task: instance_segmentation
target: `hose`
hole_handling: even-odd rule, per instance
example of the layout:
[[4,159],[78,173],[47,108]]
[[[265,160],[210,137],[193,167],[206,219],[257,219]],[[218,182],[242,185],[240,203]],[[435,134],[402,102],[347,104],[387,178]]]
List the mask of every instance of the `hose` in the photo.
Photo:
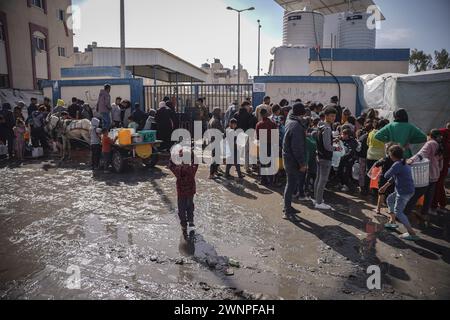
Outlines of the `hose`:
[[335,80],[338,86],[338,93],[339,103],[341,100],[341,87],[340,83],[338,79],[332,72],[322,69],[317,69],[309,74],[308,76],[312,76],[311,75],[317,72],[321,72],[323,71],[325,76],[325,73],[327,73],[332,76]]

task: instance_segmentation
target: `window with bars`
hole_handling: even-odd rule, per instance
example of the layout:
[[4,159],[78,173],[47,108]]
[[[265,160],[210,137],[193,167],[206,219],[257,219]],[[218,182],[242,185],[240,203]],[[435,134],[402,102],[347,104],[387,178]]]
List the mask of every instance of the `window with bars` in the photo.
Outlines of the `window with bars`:
[[65,14],[64,10],[58,10],[58,20],[64,22],[65,20]]
[[6,36],[4,27],[2,23],[0,23],[0,41],[6,41]]
[[61,57],[66,57],[66,52],[64,47],[58,47],[58,55]]
[[44,9],[43,0],[32,0],[32,5],[42,9]]
[[6,75],[0,74],[0,88],[8,88],[9,86],[9,79],[8,75]]
[[47,51],[46,44],[46,43],[45,39],[35,36],[34,35],[34,40],[36,48],[37,49],[43,51]]

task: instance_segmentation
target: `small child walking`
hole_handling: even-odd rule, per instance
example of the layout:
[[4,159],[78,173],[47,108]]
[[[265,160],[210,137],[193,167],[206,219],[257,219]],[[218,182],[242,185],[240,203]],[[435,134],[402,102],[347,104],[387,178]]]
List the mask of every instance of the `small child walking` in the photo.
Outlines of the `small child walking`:
[[26,131],[25,122],[21,119],[17,119],[16,121],[16,125],[13,129],[15,137],[14,144],[16,158],[21,161],[24,159],[25,145],[25,135]]
[[[176,182],[178,202],[178,213],[182,229],[183,235],[187,236],[187,226],[191,227],[195,227],[194,220],[194,196],[196,193],[196,183],[195,178],[198,168],[198,164],[193,164],[193,161],[188,164],[183,162],[179,164],[175,164],[171,159],[169,166],[170,171],[176,176]],[[192,159],[191,153],[190,149],[181,149],[179,154],[180,158],[187,158]]]
[[129,120],[128,128],[133,129],[134,129],[136,133],[137,132],[139,127],[139,125],[135,120],[133,116],[131,116],[127,119]]
[[114,140],[109,137],[109,131],[107,128],[103,128],[102,131],[102,153],[104,164],[104,173],[109,173],[108,169],[109,169],[110,166],[112,161],[112,145],[117,141],[118,137],[117,136]]
[[101,136],[100,138],[101,129],[99,128],[100,122],[100,120],[94,117],[91,121],[90,137],[91,153],[92,170],[98,170],[100,167],[100,161],[102,149],[101,142]]
[[380,192],[384,193],[395,180],[395,192],[388,196],[387,202],[390,212],[390,221],[384,226],[388,229],[397,229],[396,218],[405,226],[408,232],[401,235],[401,238],[410,241],[417,241],[419,238],[413,230],[409,221],[404,212],[406,205],[413,196],[415,192],[414,182],[413,180],[411,168],[406,162],[403,149],[399,145],[394,145],[389,150],[389,154],[391,159],[394,163],[385,175],[385,178],[390,181],[380,189]]
[[[386,156],[382,159],[378,160],[374,165],[376,167],[381,169],[381,173],[379,177],[379,181],[378,186],[379,190],[389,181],[384,178],[385,174],[389,171],[394,163],[390,158],[389,151],[390,147],[394,145],[393,143],[388,143],[385,148],[386,150]],[[385,203],[386,197],[393,193],[396,187],[392,184],[383,192],[378,191],[378,196],[376,214],[382,215],[381,211],[382,207]]]
[[230,179],[231,178],[230,171],[233,166],[235,166],[237,174],[239,179],[243,179],[243,175],[241,171],[241,167],[239,161],[240,158],[239,149],[237,145],[237,137],[235,133],[238,124],[237,120],[234,118],[230,120],[229,127],[226,131],[228,137],[233,137],[231,142],[231,138],[226,139],[227,146],[229,153],[226,160],[227,160],[225,178]]

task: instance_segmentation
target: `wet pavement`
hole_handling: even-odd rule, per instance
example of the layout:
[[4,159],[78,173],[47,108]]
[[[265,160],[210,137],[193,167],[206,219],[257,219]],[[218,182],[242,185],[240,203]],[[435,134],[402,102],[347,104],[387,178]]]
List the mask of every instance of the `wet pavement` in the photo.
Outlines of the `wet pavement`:
[[[186,239],[182,236],[176,212],[175,179],[162,161],[155,169],[132,169],[121,175],[94,173],[80,159],[62,164],[52,160],[30,161],[23,164],[0,163],[0,299],[450,299],[450,272],[449,215],[434,217],[431,228],[419,230],[420,241],[413,243],[401,240],[395,232],[388,232],[382,227],[386,219],[376,215],[370,200],[339,192],[326,194],[327,202],[335,207],[335,212],[319,212],[301,204],[295,205],[301,212],[293,222],[281,219],[282,189],[268,189],[255,183],[254,177],[248,177],[241,183],[236,180],[209,180],[207,166],[201,166],[198,176],[195,203],[196,229]],[[372,265],[380,266],[382,290],[369,290],[366,284],[367,268]]]

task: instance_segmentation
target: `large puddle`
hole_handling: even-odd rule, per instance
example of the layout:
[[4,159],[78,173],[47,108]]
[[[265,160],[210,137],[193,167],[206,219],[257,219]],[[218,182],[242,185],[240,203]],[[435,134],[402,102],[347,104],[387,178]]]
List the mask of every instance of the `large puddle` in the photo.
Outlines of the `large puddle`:
[[[202,167],[198,180],[198,194],[195,199],[197,229],[184,238],[177,221],[175,179],[162,165],[152,171],[136,170],[120,175],[99,173],[93,174],[85,164],[72,164],[61,167],[50,161],[41,163],[36,161],[22,166],[0,168],[0,209],[0,297],[4,299],[260,299],[271,298],[294,299],[345,299],[449,297],[448,242],[442,238],[440,244],[423,243],[422,247],[404,243],[382,229],[382,222],[375,218],[359,217],[348,207],[326,216],[305,207],[298,221],[287,222],[281,220],[279,191],[265,189],[252,183],[249,178],[243,185],[233,181],[212,181],[207,179],[207,167]],[[373,264],[382,266],[385,285],[381,291],[369,291],[366,286],[366,267]],[[439,286],[428,282],[434,272],[446,283]]]

